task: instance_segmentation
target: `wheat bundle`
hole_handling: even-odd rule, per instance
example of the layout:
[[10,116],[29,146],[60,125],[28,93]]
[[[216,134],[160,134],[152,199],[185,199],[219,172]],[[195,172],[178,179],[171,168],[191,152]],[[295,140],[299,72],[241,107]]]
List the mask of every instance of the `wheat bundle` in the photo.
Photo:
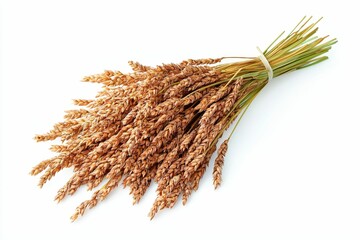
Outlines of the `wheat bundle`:
[[[67,111],[63,122],[55,124],[52,130],[47,133],[34,137],[38,141],[61,139],[62,144],[51,146],[51,150],[58,154],[53,158],[43,161],[33,168],[31,174],[36,175],[44,171],[39,183],[40,188],[58,172],[65,168],[73,168],[74,174],[58,192],[55,198],[59,202],[68,195],[74,194],[81,186],[86,185],[90,191],[103,183],[102,187],[95,191],[90,199],[80,204],[71,218],[74,222],[87,209],[95,206],[120,184],[130,188],[135,204],[141,199],[152,181],[157,182],[157,197],[149,214],[151,219],[161,209],[173,207],[180,196],[184,205],[192,192],[196,190],[214,152],[219,138],[235,119],[239,122],[243,114],[257,95],[272,77],[276,77],[287,72],[310,66],[327,59],[324,55],[337,40],[323,41],[327,37],[318,38],[313,36],[317,30],[316,23],[309,23],[310,18],[305,18],[285,37],[279,36],[259,57],[249,58],[239,58],[230,63],[220,63],[227,58],[187,60],[177,64],[165,64],[154,67],[144,66],[136,62],[128,62],[134,71],[126,74],[114,70],[83,78],[87,82],[101,83],[103,87],[94,100],[75,99],[74,104],[81,107],[74,110]],[[232,132],[229,137],[219,146],[218,155],[213,164],[213,182],[216,189],[220,185],[224,158]]]

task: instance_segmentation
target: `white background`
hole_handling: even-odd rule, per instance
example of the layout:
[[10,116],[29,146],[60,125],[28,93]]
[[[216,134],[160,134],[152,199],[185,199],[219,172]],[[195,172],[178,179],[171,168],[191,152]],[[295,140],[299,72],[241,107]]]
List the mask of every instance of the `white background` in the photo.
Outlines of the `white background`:
[[[99,239],[110,236],[119,239],[184,239],[193,237],[239,239],[360,239],[360,140],[359,15],[354,1],[188,1],[72,1],[9,0],[1,3],[1,218],[0,239]],[[92,195],[83,189],[57,206],[53,200],[54,194],[70,178],[71,170],[60,173],[41,190],[37,186],[38,177],[32,177],[27,174],[38,162],[52,156],[48,143],[37,144],[32,138],[37,133],[45,133],[56,122],[62,120],[63,110],[71,109],[71,98],[92,98],[100,86],[79,82],[83,76],[109,69],[128,71],[127,60],[135,60],[148,65],[179,61],[190,58],[257,55],[256,45],[264,49],[282,30],[289,30],[305,15],[325,18],[320,24],[320,35],[331,35],[339,40],[329,54],[330,60],[313,67],[279,77],[271,82],[254,101],[239,126],[230,144],[224,167],[223,183],[219,190],[213,191],[211,173],[213,169],[208,169],[197,192],[193,194],[185,208],[179,202],[174,209],[161,212],[153,221],[149,221],[147,214],[155,197],[155,184],[151,187],[139,205],[132,206],[128,189],[117,189],[102,203],[74,223],[70,223],[69,218],[78,204]]]

